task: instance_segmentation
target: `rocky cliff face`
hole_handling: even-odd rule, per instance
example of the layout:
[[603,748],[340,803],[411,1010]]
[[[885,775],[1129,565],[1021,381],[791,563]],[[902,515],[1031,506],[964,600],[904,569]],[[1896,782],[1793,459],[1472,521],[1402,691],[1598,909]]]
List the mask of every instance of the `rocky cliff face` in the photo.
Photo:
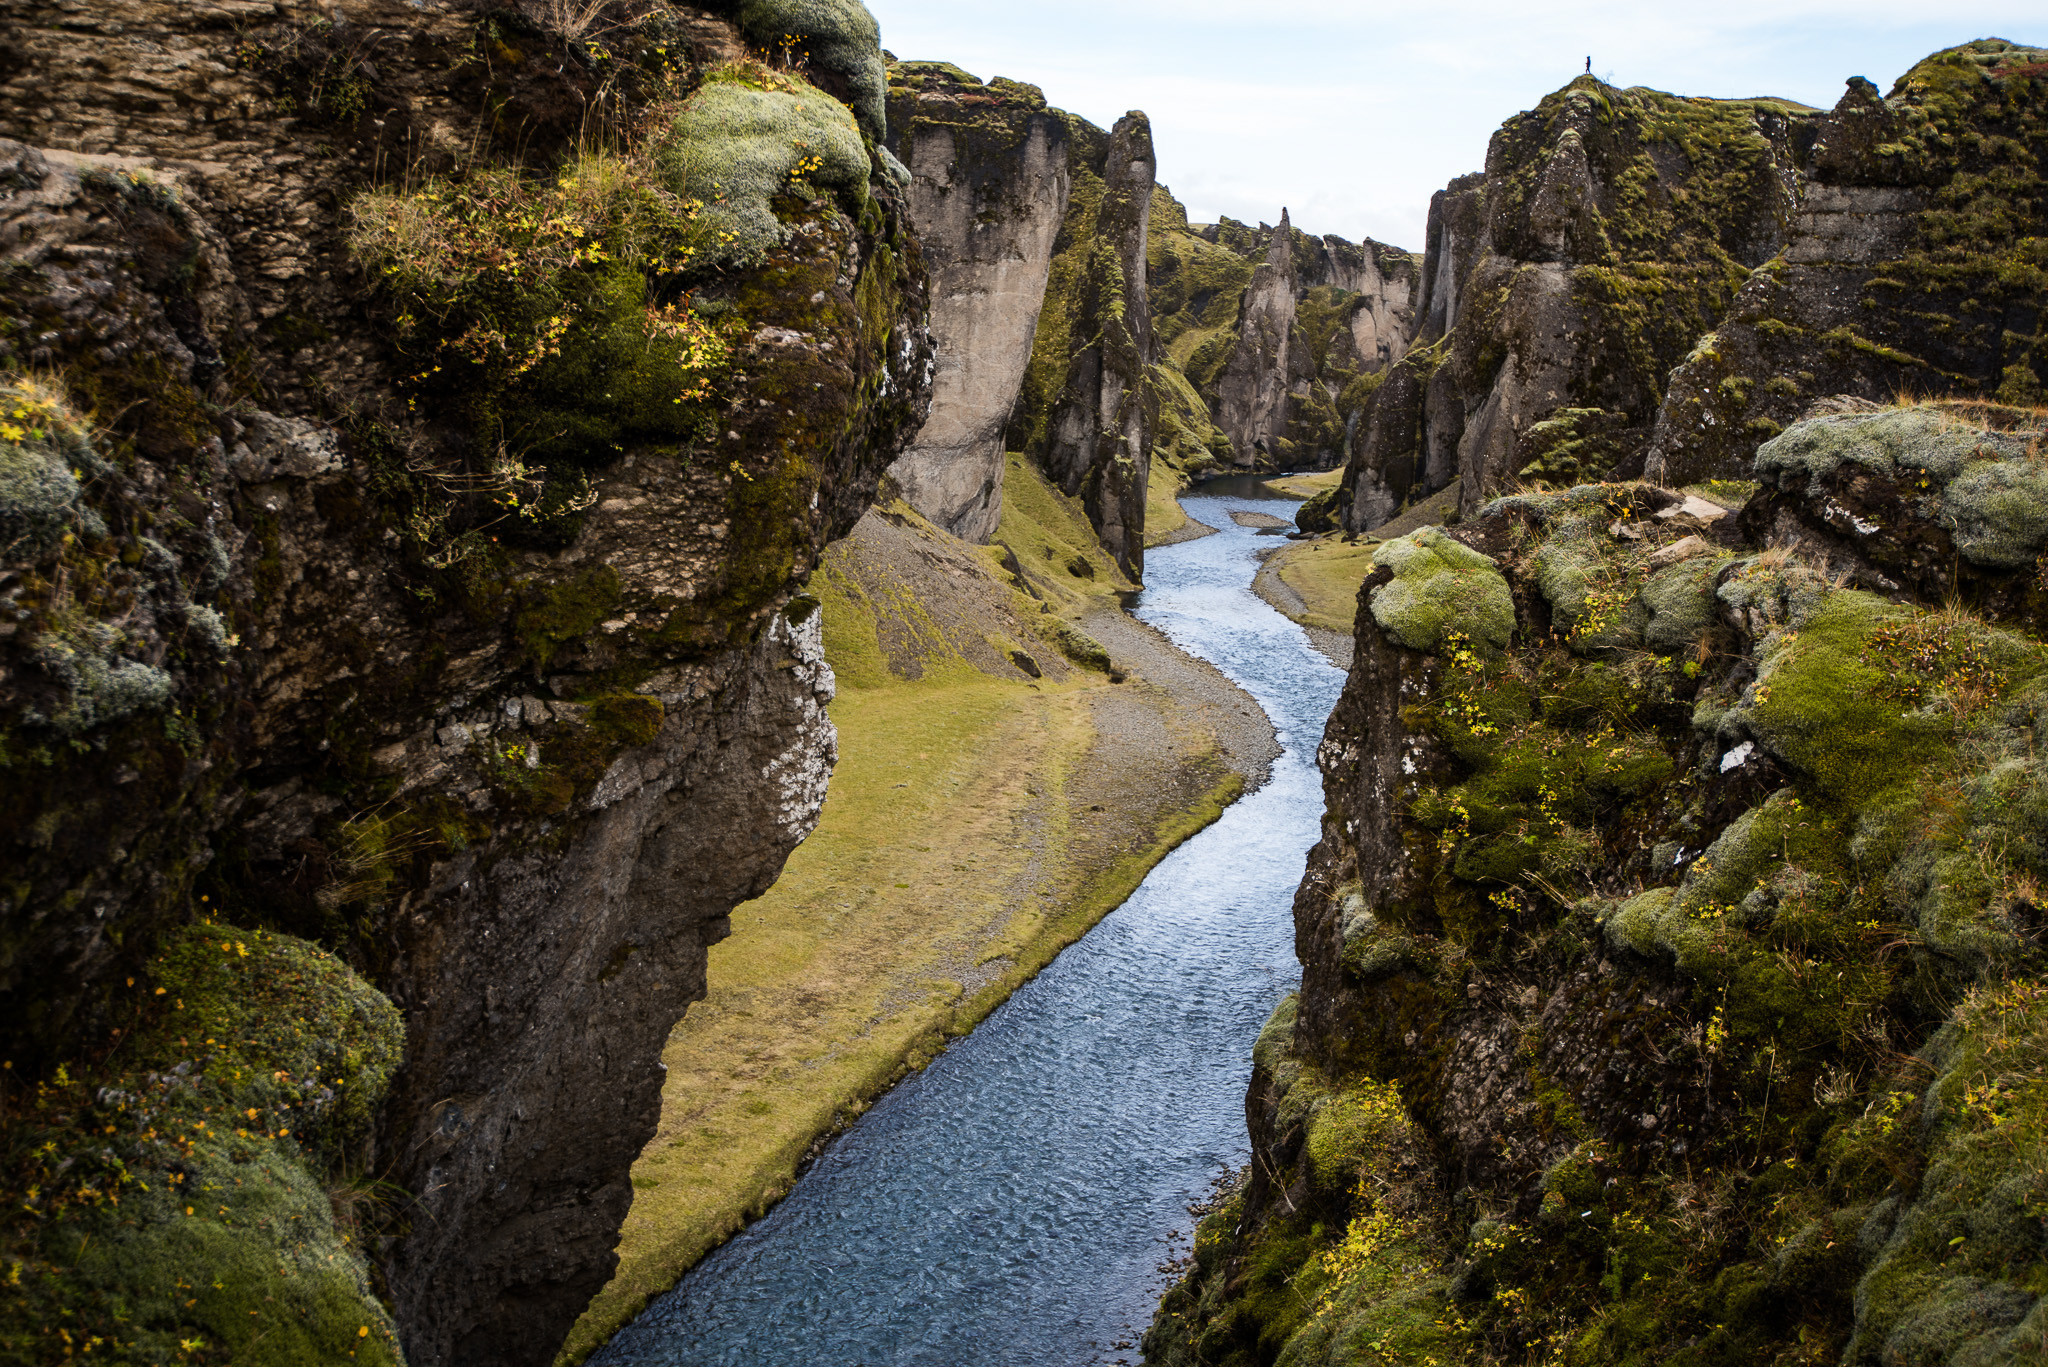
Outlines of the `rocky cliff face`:
[[1020,391],[1045,295],[1055,242],[1066,215],[1071,186],[1067,124],[1036,88],[998,78],[986,84],[941,63],[902,63],[890,68],[890,122],[896,151],[914,177],[908,192],[911,219],[931,274],[932,330],[938,359],[930,418],[912,446],[889,470],[913,508],[966,541],[988,542],[1000,519],[1006,433]]
[[1646,474],[1674,485],[1742,470],[1757,447],[1799,416],[1815,396],[1846,394],[1881,400],[1897,393],[1978,395],[2018,404],[2040,403],[2048,364],[2038,339],[2048,280],[2039,243],[2048,219],[2039,191],[2041,158],[2048,145],[2048,117],[2042,110],[2043,51],[1990,40],[1939,53],[1912,68],[1887,97],[1859,78],[1832,112],[1800,121],[1793,145],[1802,154],[1799,197],[1783,252],[1745,282],[1721,325],[1701,340],[1673,374],[1646,456]]
[[[1334,236],[1312,237],[1294,228],[1285,210],[1279,228],[1251,228],[1231,220],[1182,231],[1253,266],[1243,284],[1236,286],[1237,315],[1221,327],[1190,316],[1176,333],[1191,338],[1170,357],[1209,409],[1229,448],[1224,462],[1235,469],[1329,468],[1345,461],[1359,432],[1358,418],[1380,372],[1401,359],[1414,337],[1419,263],[1411,254],[1370,240],[1356,244]],[[1200,263],[1204,252],[1180,248],[1169,259]]]
[[[1991,317],[2032,319],[2045,296],[2023,245],[2012,242],[1995,277],[1983,245],[2037,218],[2031,179],[1969,158],[2021,158],[2047,70],[2033,52],[1982,42],[1929,58],[1884,101],[1860,82],[1834,113],[1656,97],[1578,82],[1495,138],[1485,177],[1456,183],[1433,204],[1418,344],[1381,381],[1346,482],[1350,524],[1369,527],[1419,488],[1462,483],[1464,521],[1385,542],[1360,595],[1354,665],[1320,751],[1329,811],[1294,908],[1304,984],[1259,1038],[1247,1108],[1255,1160],[1199,1228],[1191,1268],[1145,1342],[1158,1364],[1442,1362],[1966,1364],[2033,1360],[2044,1341],[2048,998],[2036,885],[2035,718],[2048,607],[2031,332],[1994,333]],[[1905,373],[1986,399],[1881,405],[1870,396]],[[1730,506],[1614,475],[1644,459],[1669,480],[1714,478]],[[1513,476],[1532,489],[1485,498]]]
[[[1451,535],[1434,528],[1385,544],[1362,594],[1353,669],[1320,751],[1329,809],[1295,904],[1303,984],[1260,1037],[1247,1108],[1256,1157],[1198,1232],[1193,1267],[1146,1341],[1153,1363],[1520,1362],[1533,1346],[1576,1363],[1946,1363],[2026,1361],[2041,1345],[2048,1177],[2037,1160],[2047,1118],[2048,976],[2035,893],[2034,701],[2048,667],[2036,565],[2048,546],[2042,503],[1992,493],[2031,482],[2040,412],[1920,407],[1832,416],[1796,425],[1761,450],[1753,473],[1767,491],[1739,517],[1645,484],[1607,484],[1493,501]],[[1927,486],[1889,504],[1857,556],[1758,543],[1787,523],[1824,526],[1840,488],[1891,471],[1919,471]],[[1975,575],[1967,602],[1920,599],[1901,564],[1939,538]]]
[[1159,405],[1150,374],[1156,355],[1149,294],[1147,246],[1157,172],[1148,119],[1134,110],[1107,133],[1068,115],[1072,191],[1067,216],[1056,241],[1050,283],[1010,438],[1012,445],[1029,453],[1067,493],[1081,498],[1104,546],[1134,581],[1142,575],[1144,514],[1153,436]]
[[[815,612],[793,593],[923,420],[930,387],[923,270],[892,180],[872,167],[854,114],[748,53],[748,29],[696,9],[577,35],[517,13],[376,0],[241,13],[121,0],[95,8],[18,6],[7,39],[0,303],[0,728],[8,1056],[42,1088],[9,1104],[11,1178],[55,1192],[37,1166],[228,1194],[183,1214],[142,1201],[28,1210],[6,1233],[26,1290],[3,1327],[10,1350],[43,1357],[58,1326],[148,1357],[189,1338],[206,1361],[365,1355],[422,1363],[543,1363],[609,1268],[631,1162],[655,1125],[661,1040],[703,985],[704,949],[812,826],[834,755]],[[389,1319],[360,1277],[311,1309],[266,1295],[264,1256],[184,1293],[197,1238],[253,1248],[288,1228],[259,1203],[298,1190],[343,1267],[368,1250]],[[265,1017],[170,949],[193,923],[292,965]],[[321,1063],[290,1038],[327,1012],[397,1010],[385,1063]],[[877,54],[849,25],[814,24],[811,75],[853,97]],[[210,1121],[175,1143],[156,1091],[195,1078]],[[733,191],[692,220],[682,165],[720,164]],[[250,1068],[328,1100],[234,1093]],[[629,131],[595,160],[575,149],[590,119]],[[314,1109],[341,1105],[360,1122],[315,1145]],[[814,162],[772,133],[823,118]],[[263,1182],[221,1184],[214,1162],[258,1162]],[[737,106],[767,139],[724,141]],[[501,292],[492,273],[510,259],[524,283]]]
[[1233,464],[1246,469],[1263,460],[1269,465],[1279,453],[1276,445],[1286,424],[1288,404],[1296,388],[1305,389],[1312,378],[1309,356],[1293,334],[1297,283],[1292,250],[1292,226],[1284,209],[1278,230],[1272,236],[1265,259],[1256,268],[1240,303],[1236,340],[1217,382],[1217,423],[1231,442]]
[[1670,484],[1742,476],[1756,448],[1822,395],[1965,394],[2029,403],[2038,392],[2033,323],[2043,285],[2025,243],[2041,224],[2030,182],[2040,140],[2037,51],[1989,40],[1928,58],[1883,99],[1860,77],[1831,114],[1772,100],[1688,100],[1581,78],[1496,133],[1483,176],[1457,181],[1433,203],[1417,351],[1374,394],[1339,499],[1346,528],[1365,531],[1416,495],[1458,482],[1465,511],[1514,481],[1562,488],[1576,480],[1646,474]]

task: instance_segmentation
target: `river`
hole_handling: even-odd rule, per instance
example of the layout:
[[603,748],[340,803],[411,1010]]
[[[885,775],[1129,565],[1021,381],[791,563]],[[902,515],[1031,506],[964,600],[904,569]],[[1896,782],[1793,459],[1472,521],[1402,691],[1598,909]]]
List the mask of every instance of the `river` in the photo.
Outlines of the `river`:
[[1252,593],[1256,550],[1274,544],[1229,520],[1231,508],[1290,515],[1296,505],[1236,484],[1182,500],[1188,514],[1219,534],[1147,553],[1147,585],[1132,611],[1239,682],[1271,716],[1285,749],[1268,782],[1163,860],[1126,902],[942,1056],[895,1088],[826,1151],[779,1206],[704,1260],[590,1360],[599,1367],[1077,1367],[1137,1361],[1136,1343],[1169,1279],[1160,1267],[1187,1250],[1188,1206],[1249,1157],[1243,1110],[1252,1043],[1272,1008],[1298,982],[1290,907],[1307,850],[1318,837],[1323,800],[1313,754],[1344,680],[1295,625]]

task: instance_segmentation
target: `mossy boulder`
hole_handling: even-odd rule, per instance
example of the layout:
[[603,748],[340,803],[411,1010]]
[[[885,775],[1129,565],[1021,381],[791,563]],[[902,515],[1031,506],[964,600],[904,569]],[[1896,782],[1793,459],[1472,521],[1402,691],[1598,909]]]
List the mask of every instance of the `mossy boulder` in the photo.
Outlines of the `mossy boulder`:
[[[2048,1327],[2048,1243],[2039,1214],[2048,1198],[2048,1175],[2022,1155],[2038,1156],[2048,1139],[2048,1088],[2041,1080],[2048,1057],[2048,998],[2037,982],[2021,979],[1986,984],[1971,993],[1920,1057],[1939,1074],[1921,1098],[1902,1093],[1910,1106],[1895,1123],[1928,1131],[1930,1156],[1916,1200],[1885,1202],[1888,1217],[1865,1225],[1873,1248],[1855,1293],[1857,1328],[1844,1359],[1966,1364],[2032,1360]],[[1848,1125],[1837,1142],[1836,1161],[1853,1161],[1855,1146],[1881,1137]]]
[[879,24],[860,0],[741,0],[738,10],[742,31],[757,48],[779,54],[787,44],[791,56],[802,56],[828,79],[857,117],[863,130],[878,143],[887,138],[886,111],[888,71],[880,46]]
[[394,1324],[375,1293],[364,1255],[367,1231],[395,1195],[365,1175],[368,1135],[403,1050],[404,1026],[391,1002],[330,954],[293,937],[200,923],[172,935],[152,962],[155,977],[131,989],[142,1024],[105,1062],[62,1069],[6,1124],[11,1185],[26,1195],[4,1226],[16,1291],[0,1309],[0,1356],[25,1362],[66,1356],[61,1338],[114,1362],[229,1361],[252,1364],[403,1363]]
[[1344,490],[1335,486],[1316,492],[1297,509],[1294,520],[1298,529],[1311,534],[1329,533],[1338,530],[1339,499]]
[[1644,643],[1652,650],[1674,655],[1693,649],[1716,620],[1715,580],[1729,556],[1708,554],[1701,555],[1653,573],[1638,594],[1646,616],[1642,631]]
[[1954,555],[1982,570],[2004,572],[2031,568],[2048,547],[2048,469],[2039,458],[2039,433],[1992,430],[1956,411],[1925,404],[1876,412],[1825,416],[1796,424],[1758,450],[1755,469],[1761,483],[1801,501],[1809,520],[1862,542],[1883,531],[1910,543],[1916,523],[1941,530]]
[[1430,527],[1384,544],[1374,555],[1374,565],[1392,572],[1392,579],[1371,590],[1370,608],[1374,619],[1392,637],[1413,650],[1434,650],[1455,632],[1487,650],[1504,650],[1513,634],[1516,620],[1512,594],[1493,559],[1451,538],[1439,528]]
[[846,194],[856,204],[865,201],[872,165],[858,127],[847,107],[793,75],[737,66],[715,75],[683,105],[655,148],[655,156],[671,189],[703,204],[696,268],[735,267],[753,264],[789,237],[773,203],[803,181]]

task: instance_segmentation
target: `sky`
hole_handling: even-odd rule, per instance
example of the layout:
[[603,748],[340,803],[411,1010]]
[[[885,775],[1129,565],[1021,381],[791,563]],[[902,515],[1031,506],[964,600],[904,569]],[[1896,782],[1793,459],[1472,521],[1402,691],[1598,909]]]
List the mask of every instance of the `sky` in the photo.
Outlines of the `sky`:
[[1690,95],[1785,97],[1827,109],[1837,102],[1849,77],[1863,75],[1885,88],[1931,51],[1986,36],[2048,46],[2048,7],[2040,0],[1962,0],[1953,11],[1921,0],[1551,0],[1442,0],[1401,5],[1318,0],[1161,0],[865,0],[881,25],[883,46],[902,59],[950,61],[983,79],[1000,75],[1039,85],[1050,102],[1106,127],[1130,108],[1151,116],[1160,176],[1199,223],[1227,215],[1247,222],[1276,221],[1284,204],[1300,229],[1422,250],[1429,196],[1453,177],[1483,168],[1488,138],[1501,123],[1582,72],[1587,57],[1603,79]]

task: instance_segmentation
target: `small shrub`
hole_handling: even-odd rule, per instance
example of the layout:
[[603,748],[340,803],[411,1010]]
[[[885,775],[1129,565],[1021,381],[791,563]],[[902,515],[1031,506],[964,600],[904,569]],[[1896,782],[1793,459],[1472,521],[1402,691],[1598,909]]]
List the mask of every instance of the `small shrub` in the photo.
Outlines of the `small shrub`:
[[698,206],[666,189],[651,162],[633,154],[601,152],[579,157],[551,179],[498,167],[458,180],[436,179],[411,192],[371,190],[352,204],[351,250],[383,284],[392,307],[394,338],[415,408],[424,398],[468,416],[472,447],[455,467],[407,462],[399,485],[411,493],[405,525],[435,567],[445,569],[490,551],[479,529],[501,523],[530,537],[564,541],[592,500],[584,468],[612,458],[630,442],[681,442],[703,429],[712,382],[730,355],[726,341],[676,291],[675,282],[694,256]]

